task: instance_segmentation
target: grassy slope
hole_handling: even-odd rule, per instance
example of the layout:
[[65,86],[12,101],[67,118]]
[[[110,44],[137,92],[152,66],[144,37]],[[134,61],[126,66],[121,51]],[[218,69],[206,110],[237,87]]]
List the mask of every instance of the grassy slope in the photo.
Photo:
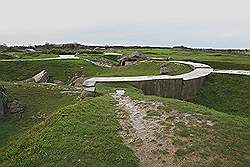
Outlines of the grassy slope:
[[15,139],[15,137],[21,134],[26,130],[30,128],[35,124],[42,121],[53,112],[53,111],[65,106],[71,104],[75,101],[75,97],[62,95],[57,89],[53,87],[43,86],[38,87],[38,85],[35,87],[31,84],[14,85],[13,83],[4,82],[0,82],[2,84],[6,87],[7,91],[9,97],[16,99],[25,105],[25,112],[22,114],[10,114],[0,118],[0,147],[7,144],[10,141]]
[[[97,166],[105,166],[109,167],[116,166],[138,166],[138,161],[131,151],[123,144],[117,132],[120,127],[116,117],[114,105],[109,94],[104,96],[88,99],[60,110],[54,114],[44,122],[36,126],[8,146],[0,150],[0,166]],[[235,116],[209,109],[205,107],[182,101],[151,96],[145,96],[138,92],[138,90],[130,86],[122,84],[104,84],[109,86],[103,86],[99,84],[98,88],[101,92],[106,93],[116,87],[124,87],[127,91],[127,95],[140,100],[161,101],[166,105],[162,109],[168,112],[171,110],[177,110],[181,112],[198,113],[202,113],[217,123],[212,127],[203,127],[205,128],[179,126],[178,130],[174,137],[185,136],[192,134],[191,141],[182,145],[182,149],[176,154],[176,158],[180,160],[195,153],[199,154],[205,162],[204,166],[245,166],[249,165],[250,146],[249,139],[250,135],[249,130],[250,126],[249,119]],[[196,164],[186,164],[192,166]]]
[[176,156],[178,160],[185,159],[185,157],[190,157],[196,153],[207,163],[203,164],[195,164],[189,163],[185,165],[190,166],[229,166],[233,167],[240,166],[244,167],[250,165],[250,158],[249,160],[250,152],[250,140],[249,142],[250,134],[249,130],[250,126],[250,122],[249,118],[243,118],[245,117],[231,115],[224,112],[220,112],[206,107],[188,102],[172,99],[170,99],[152,96],[145,96],[137,89],[125,84],[98,84],[99,91],[103,92],[107,92],[107,90],[112,90],[116,87],[126,89],[126,94],[136,99],[140,100],[161,101],[166,105],[162,109],[168,112],[172,110],[176,110],[181,112],[190,113],[199,113],[203,114],[211,120],[217,123],[212,127],[187,127],[180,123],[176,133],[174,137],[174,141],[175,140],[180,137],[188,137],[190,140],[190,136],[192,133],[191,142],[186,143],[181,140],[181,144],[177,142],[176,147],[180,148]]
[[[44,69],[46,69],[49,73],[51,81],[56,80],[60,80],[66,82],[70,80],[76,73],[83,74],[89,77],[96,76],[127,76],[146,75],[150,75],[159,74],[160,68],[160,64],[148,63],[142,63],[137,65],[133,65],[122,67],[105,68],[97,66],[83,60],[52,60],[48,61],[39,61],[17,62],[0,62],[0,80],[10,81],[13,80],[23,80],[29,78]],[[178,65],[173,65],[177,70],[173,72],[168,73],[173,75],[188,72],[191,70],[188,66]]]
[[196,103],[221,111],[231,114],[249,117],[250,115],[250,81],[250,77],[248,76],[233,75],[217,74],[213,74],[208,77],[201,90],[198,96],[194,101]]
[[110,97],[106,96],[93,98],[59,110],[44,122],[34,127],[22,137],[15,141],[10,145],[0,150],[0,166],[71,166],[114,167],[121,166],[138,166],[138,160],[129,148],[127,148],[123,143],[117,132],[120,127],[114,111],[114,105]]

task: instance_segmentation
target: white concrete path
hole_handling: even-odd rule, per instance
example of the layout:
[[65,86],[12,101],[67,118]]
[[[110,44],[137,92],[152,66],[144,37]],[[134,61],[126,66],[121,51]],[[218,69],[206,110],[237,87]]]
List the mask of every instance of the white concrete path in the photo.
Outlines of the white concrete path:
[[74,56],[70,55],[59,55],[59,57],[51,58],[46,58],[32,59],[4,59],[0,60],[0,62],[8,62],[23,61],[37,61],[52,60],[58,60],[73,59],[79,59],[79,57],[77,57],[73,55]]
[[98,82],[103,82],[101,83],[110,82],[134,82],[138,81],[157,80],[164,80],[177,79],[190,80],[203,77],[208,75],[214,70],[209,66],[204,64],[198,63],[189,62],[183,61],[169,61],[172,63],[177,63],[189,65],[193,68],[193,71],[184,74],[173,76],[165,75],[149,76],[145,76],[125,77],[95,77],[84,81],[83,86],[86,87],[85,91],[95,91],[95,84]]
[[212,72],[214,73],[225,74],[233,74],[242,75],[246,75],[250,76],[250,70],[220,70],[216,69]]

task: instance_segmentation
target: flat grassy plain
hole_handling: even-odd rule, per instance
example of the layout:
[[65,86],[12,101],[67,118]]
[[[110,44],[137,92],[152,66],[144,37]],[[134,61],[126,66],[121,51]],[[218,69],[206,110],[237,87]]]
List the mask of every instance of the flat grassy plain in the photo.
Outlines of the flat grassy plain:
[[211,65],[215,68],[220,68],[229,69],[232,67],[235,69],[250,69],[250,56],[244,55],[235,54],[217,53],[212,53],[197,51],[187,51],[175,49],[162,49],[148,48],[144,49],[143,48],[139,49],[123,49],[122,52],[126,54],[128,54],[134,51],[135,50],[143,52],[146,55],[152,57],[162,57],[162,58],[166,57],[170,57],[176,60],[186,60],[202,62],[207,63]]

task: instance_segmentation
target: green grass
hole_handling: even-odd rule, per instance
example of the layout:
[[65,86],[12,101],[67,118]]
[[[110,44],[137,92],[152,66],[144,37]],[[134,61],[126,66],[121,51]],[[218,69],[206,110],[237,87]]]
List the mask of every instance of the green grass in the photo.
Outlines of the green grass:
[[96,66],[96,68],[91,64],[85,61],[79,60],[49,60],[45,61],[36,61],[14,62],[0,62],[0,67],[1,65],[0,71],[1,75],[0,76],[0,80],[10,81],[23,80],[27,79],[31,77],[42,70],[45,69],[49,72],[50,81],[56,80],[60,80],[66,82],[70,80],[76,73],[83,74],[81,73],[86,73],[90,75],[92,74],[93,75],[98,68]]
[[120,127],[118,122],[116,119],[116,114],[114,111],[114,104],[110,96],[103,96],[101,97],[91,98],[73,105],[64,108],[53,114],[50,118],[34,127],[18,139],[0,150],[0,166],[30,166],[28,167],[35,166],[80,166],[103,167],[116,167],[121,166],[128,167],[138,166],[139,164],[138,160],[131,150],[126,146],[123,143],[117,132]]
[[237,54],[216,53],[211,53],[199,51],[186,51],[174,49],[162,49],[148,48],[132,49],[128,48],[126,49],[119,49],[119,51],[121,51],[126,54],[130,53],[136,50],[143,52],[146,56],[155,57],[171,57],[176,60],[189,60],[194,61],[205,62],[211,64],[215,63],[215,64],[219,63],[226,64],[230,64],[235,66],[240,65],[238,66],[245,65],[245,69],[250,69],[250,56],[243,55]]
[[166,64],[167,64],[174,69],[174,70],[166,74],[171,75],[176,75],[189,72],[192,70],[189,66],[179,64],[159,62],[158,63],[152,62],[147,62],[145,63],[141,63],[134,65],[130,65],[117,67],[111,68],[106,68],[96,74],[96,76],[134,76],[153,75],[160,75],[160,69],[161,65]]
[[58,109],[73,103],[76,101],[75,96],[70,96],[62,95],[59,91],[59,89],[52,86],[40,86],[34,83],[35,87],[31,84],[15,84],[7,82],[0,82],[2,84],[6,87],[8,96],[12,99],[15,99],[21,102],[25,107],[25,112],[22,114],[8,114],[0,118],[0,147],[6,145],[9,141],[13,141],[17,137],[37,123],[42,121],[53,112]]
[[[249,108],[250,78],[246,76],[215,74],[209,76],[197,98],[193,102],[198,104],[178,100],[151,96],[144,96],[141,91],[129,85],[123,83],[109,84],[97,84],[97,89],[103,96],[92,98],[88,98],[83,101],[77,102],[74,96],[64,96],[59,93],[60,89],[50,87],[36,86],[29,84],[15,85],[9,82],[2,82],[8,90],[9,95],[25,104],[26,112],[22,115],[8,115],[1,119],[0,130],[0,166],[85,166],[96,167],[139,166],[139,160],[131,150],[123,144],[118,132],[121,128],[116,118],[116,109],[115,104],[108,93],[117,88],[126,88],[126,94],[135,99],[146,101],[161,101],[165,106],[159,109],[168,112],[175,110],[182,113],[200,113],[206,118],[215,122],[215,126],[189,127],[179,123],[173,137],[173,144],[179,147],[175,157],[177,161],[196,155],[200,156],[203,163],[188,163],[183,166],[242,166],[250,166],[250,131]],[[105,68],[99,67],[81,59],[79,60],[63,60],[16,62],[0,62],[0,80],[10,81],[23,80],[29,78],[43,69],[49,70],[50,81],[57,80],[68,82],[76,73],[83,74],[88,77],[97,76],[124,76],[147,75],[158,75],[160,64],[144,63],[132,66]],[[161,57],[172,57],[177,60],[188,60],[204,62],[216,68],[227,69],[250,69],[250,56],[215,53],[193,52],[170,49],[138,49],[148,56]],[[1,57],[12,58],[19,54],[19,58],[31,58],[53,56],[53,54],[36,55],[19,53],[11,53]],[[84,57],[97,61],[104,57],[115,65],[115,57],[110,58],[97,54],[93,55],[84,55]],[[191,70],[186,66],[176,66],[176,71],[168,75],[180,74]],[[158,116],[160,111],[148,111],[148,116]],[[130,53],[135,49],[118,49],[124,53]],[[44,113],[48,118],[38,118]],[[191,138],[190,142],[182,139],[182,138]]]
[[235,75],[217,74],[212,74],[214,75],[209,75],[204,84],[199,94],[194,101],[195,103],[199,104],[230,114],[242,116],[246,117],[250,117],[250,82],[250,77],[248,76]]
[[[166,106],[166,113],[170,110],[175,110],[180,112],[191,113],[199,113],[203,115],[202,118],[212,120],[216,124],[213,126],[208,126],[206,125],[202,127],[196,126],[188,127],[183,124],[178,124],[178,128],[175,133],[173,141],[176,144],[176,137],[189,137],[192,133],[192,140],[188,142],[177,142],[182,144],[180,151],[176,152],[177,156],[176,159],[179,160],[186,157],[192,156],[194,153],[201,157],[204,166],[214,166],[215,162],[219,161],[219,166],[232,166],[230,167],[239,166],[250,166],[250,161],[248,157],[250,156],[250,140],[249,142],[250,134],[249,130],[250,126],[250,122],[249,118],[244,117],[235,115],[231,115],[224,112],[218,111],[199,105],[188,102],[178,100],[174,99],[163,98],[154,96],[147,96],[143,95],[141,91],[129,85],[119,83],[121,84],[98,84],[96,89],[103,93],[107,93],[107,91],[112,91],[116,88],[122,88],[126,90],[126,94],[133,98],[138,100],[163,102],[165,106],[160,108],[164,111]],[[190,164],[190,166],[194,166],[199,164]]]
[[[115,107],[114,103],[108,93],[117,88],[122,88],[126,89],[126,94],[135,99],[147,101],[157,101],[162,102],[166,107],[166,113],[170,110],[176,110],[180,112],[196,113],[200,113],[217,123],[212,127],[187,127],[180,123],[174,137],[188,137],[192,132],[193,136],[191,142],[182,142],[182,146],[176,154],[176,160],[180,160],[186,156],[189,157],[194,153],[202,157],[202,162],[206,162],[203,166],[212,166],[215,162],[221,166],[248,166],[250,162],[248,158],[250,154],[250,144],[249,140],[250,136],[249,130],[250,126],[250,119],[239,116],[234,116],[198,105],[189,102],[152,96],[144,96],[141,91],[129,85],[128,84],[97,84],[97,90],[104,95],[96,98],[87,98],[86,100],[59,110],[50,117],[41,123],[35,126],[10,144],[0,150],[0,166],[92,166],[138,166],[138,160],[130,149],[123,144],[121,139],[118,134],[120,127],[116,118]],[[198,164],[189,164],[189,166],[194,166]],[[165,111],[165,106],[160,108]]]
[[50,54],[35,52],[3,52],[5,53],[0,53],[0,59],[35,59],[50,58],[54,58],[59,56],[55,54]]
[[[83,74],[88,77],[99,76],[126,76],[149,75],[159,75],[160,71],[160,67],[161,63],[141,63],[137,65],[131,65],[120,67],[106,68],[97,66],[85,61],[81,59],[79,60],[60,60],[34,61],[12,62],[0,62],[0,67],[1,65],[0,71],[1,75],[0,76],[0,80],[9,81],[24,80],[29,78],[44,69],[48,71],[50,77],[50,81],[56,80],[60,80],[64,82],[68,82],[76,73]],[[179,74],[191,71],[190,66],[173,64],[171,64],[175,70],[169,73],[171,75]]]

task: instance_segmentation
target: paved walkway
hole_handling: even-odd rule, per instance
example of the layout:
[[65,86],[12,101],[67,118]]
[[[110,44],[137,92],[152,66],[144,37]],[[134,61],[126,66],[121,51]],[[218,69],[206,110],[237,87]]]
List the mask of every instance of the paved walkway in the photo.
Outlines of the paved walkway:
[[193,71],[184,74],[173,76],[165,75],[149,76],[145,76],[125,77],[95,77],[84,81],[83,86],[84,86],[87,88],[84,90],[89,91],[95,91],[95,84],[99,82],[103,83],[108,82],[135,82],[140,81],[159,80],[166,80],[177,79],[190,80],[203,77],[208,75],[214,70],[209,66],[204,64],[198,63],[189,62],[183,61],[168,61],[172,63],[177,63],[189,65],[193,68]]
[[212,72],[214,73],[225,74],[233,74],[242,75],[246,75],[250,76],[250,70],[220,70],[216,69]]
[[32,59],[3,59],[1,60],[0,58],[0,62],[8,62],[23,61],[37,61],[52,60],[58,60],[73,59],[79,59],[79,57],[77,57],[69,55],[61,56],[60,54],[60,57],[50,58],[46,58]]

